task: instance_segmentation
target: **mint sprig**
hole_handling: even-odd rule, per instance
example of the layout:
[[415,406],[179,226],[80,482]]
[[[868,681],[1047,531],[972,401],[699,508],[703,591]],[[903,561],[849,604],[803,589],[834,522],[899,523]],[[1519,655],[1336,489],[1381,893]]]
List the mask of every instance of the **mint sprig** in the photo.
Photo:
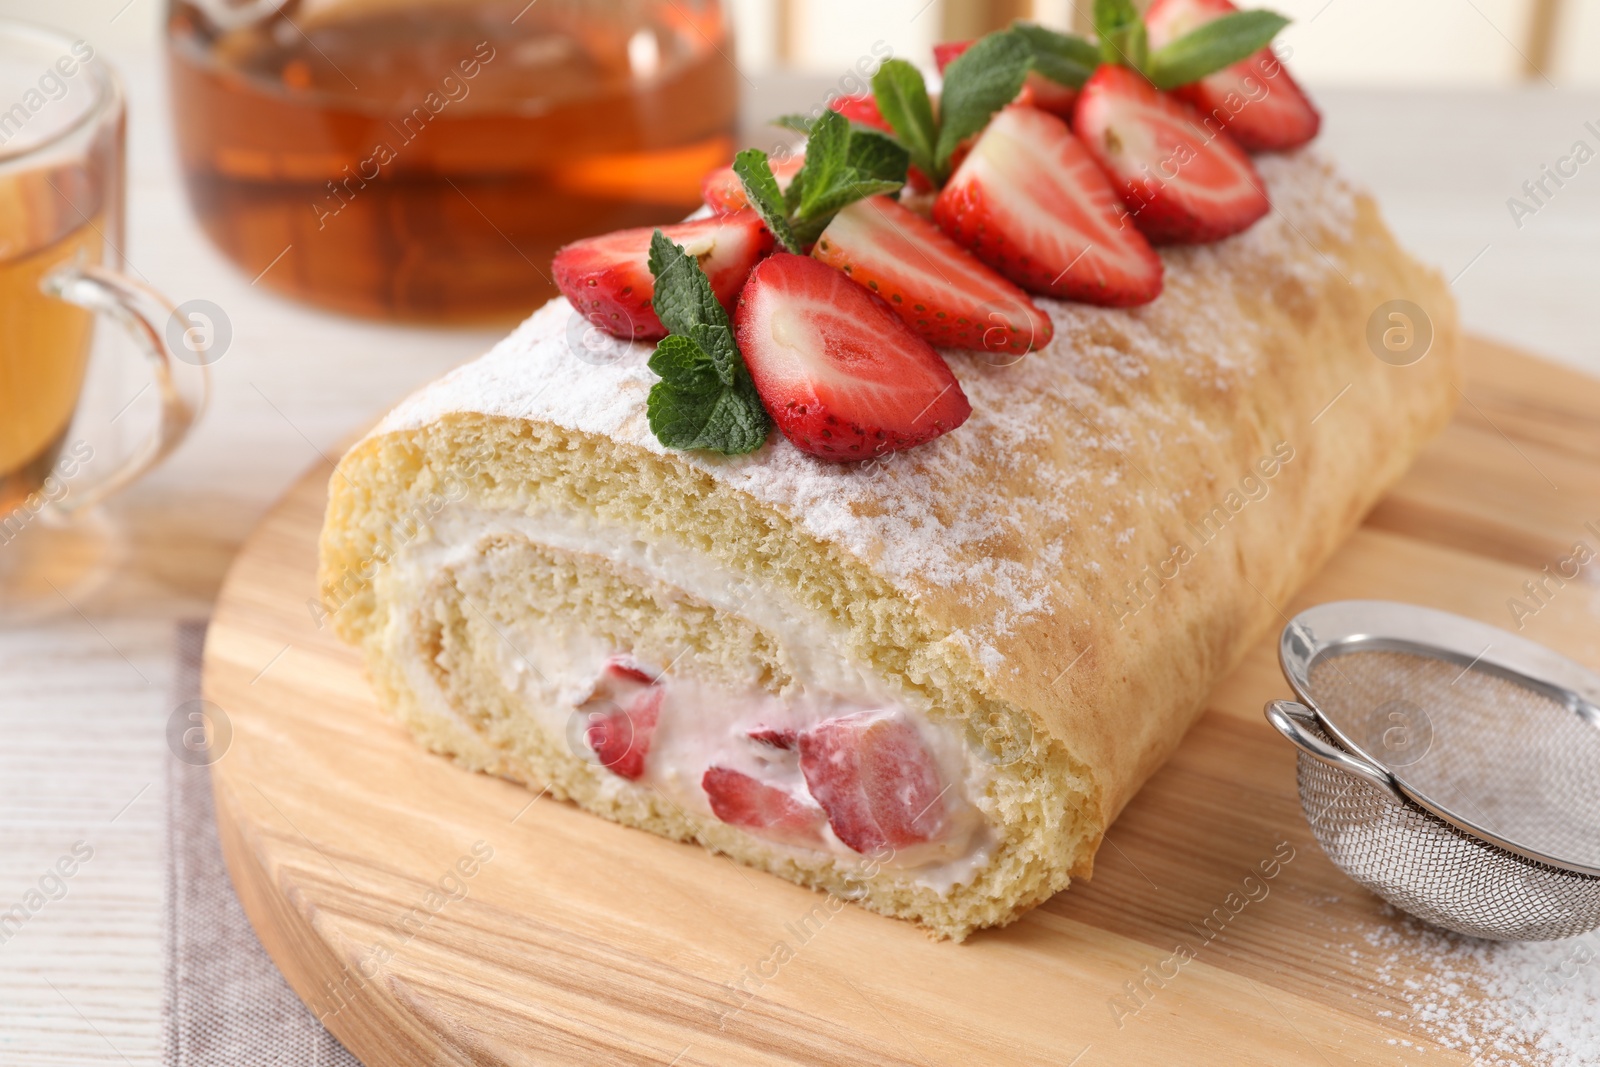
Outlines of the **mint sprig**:
[[1158,89],[1170,89],[1190,83],[1248,57],[1267,45],[1290,20],[1268,9],[1232,12],[1205,23],[1148,56],[1145,74]]
[[798,116],[784,116],[783,124],[801,128],[809,135],[803,163],[786,190],[780,190],[765,152],[747,148],[736,156],[733,167],[750,202],[781,245],[790,252],[802,253],[814,243],[838,211],[858,200],[899,190],[904,185],[909,159],[907,151],[882,133],[856,126],[832,110],[824,110],[814,121]]
[[1011,31],[1019,36],[1031,47],[1033,69],[1050,80],[1071,88],[1081,88],[1100,63],[1100,51],[1096,45],[1078,36],[1061,33],[1036,24],[1019,22],[1012,26]]
[[984,36],[953,61],[945,71],[943,94],[936,113],[921,72],[907,61],[891,58],[883,63],[873,77],[872,88],[878,108],[893,130],[896,140],[906,149],[913,164],[939,186],[949,178],[951,157],[962,141],[983,129],[995,113],[1015,98],[1033,64],[1033,48],[1027,39],[1009,29]]
[[1015,100],[1031,70],[1072,89],[1081,87],[1101,61],[1100,50],[1086,40],[1020,21],[1010,28],[981,37],[945,68],[942,97],[935,110],[920,70],[900,58],[885,60],[871,81],[875,100],[899,143],[907,149],[912,164],[941,186],[949,177],[952,157],[962,143],[985,127],[996,112]]
[[950,159],[962,141],[983,129],[997,111],[1009,104],[1019,93],[1032,65],[1033,48],[1019,35],[1008,30],[982,37],[952,62],[946,69],[939,111],[939,131],[934,157],[935,168],[942,177],[948,173]]
[[647,399],[647,420],[659,443],[668,448],[706,450],[726,454],[745,454],[762,446],[772,426],[737,346],[729,320],[697,259],[656,229],[651,240],[648,263],[655,280],[653,306],[670,335],[659,342],[647,365],[662,379],[653,385]]
[[1132,67],[1159,89],[1168,90],[1189,84],[1250,56],[1265,46],[1290,20],[1269,10],[1235,11],[1209,21],[1153,52],[1149,52],[1147,28],[1131,0],[1094,0],[1094,24],[1100,43],[1100,58],[1105,64]]
[[1148,33],[1141,15],[1132,0],[1095,0],[1093,10],[1093,22],[1099,42],[1102,63],[1113,66],[1127,66],[1141,72],[1145,70],[1148,53]]

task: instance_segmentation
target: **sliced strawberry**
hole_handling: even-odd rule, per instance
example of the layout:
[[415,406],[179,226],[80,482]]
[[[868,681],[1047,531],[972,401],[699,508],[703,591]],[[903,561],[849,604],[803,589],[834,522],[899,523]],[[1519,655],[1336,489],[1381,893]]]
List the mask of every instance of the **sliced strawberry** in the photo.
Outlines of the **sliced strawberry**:
[[943,230],[993,268],[1031,292],[1119,307],[1147,303],[1161,292],[1162,263],[1143,236],[1131,225],[1114,189],[1097,164],[1060,119],[1036,109],[1012,106],[998,113],[934,204],[934,219]]
[[[1014,102],[1020,105],[1033,107],[1050,112],[1064,119],[1069,119],[1078,93],[1075,89],[1052,80],[1037,71],[1030,71],[1024,82],[1023,88]],[[938,71],[943,74],[950,62],[966,51],[975,41],[948,42],[934,45],[933,52]]]
[[1031,93],[1031,99],[1022,101],[1035,108],[1046,111],[1063,119],[1070,119],[1078,96],[1078,91],[1072,87],[1060,84],[1035,71],[1030,73],[1024,83],[1023,93]]
[[[712,171],[702,180],[702,201],[717,214],[728,214],[748,209],[750,205],[742,184],[730,164]],[[802,153],[787,158],[775,159],[769,157],[769,165],[780,189],[786,189],[805,161]]]
[[828,101],[828,107],[850,121],[888,133],[893,133],[892,127],[883,116],[873,94],[864,94],[835,96]]
[[[557,285],[576,310],[597,327],[627,340],[653,340],[667,335],[652,305],[654,280],[648,266],[648,249],[655,227],[623,230],[575,242],[560,249],[551,264]],[[697,258],[720,302],[730,310],[752,266],[773,247],[773,239],[754,210],[662,227],[664,234]]]
[[935,44],[932,50],[936,65],[939,72],[942,76],[951,62],[970,48],[975,42],[975,38],[963,41],[947,42]]
[[1053,323],[1018,287],[977,260],[930,221],[884,196],[858,201],[840,211],[821,234],[812,254],[816,259],[838,269],[879,296],[926,341],[937,346],[1023,353],[1047,344],[1053,335]]
[[655,677],[642,668],[633,657],[625,655],[613,655],[606,660],[602,666],[602,678],[611,681],[630,681],[647,686],[655,682]]
[[799,449],[831,462],[859,460],[921,444],[959,426],[970,415],[971,405],[944,360],[880,299],[839,272],[809,257],[780,252],[757,265],[741,294],[735,318],[736,339],[762,402],[784,435]]
[[[1242,148],[1254,152],[1286,151],[1311,141],[1320,130],[1320,114],[1269,46],[1236,63],[1172,92],[1197,110],[1208,129],[1225,129]],[[1145,15],[1152,48],[1159,48],[1211,20],[1238,9],[1228,0],[1156,0]]]
[[821,830],[826,820],[823,810],[816,805],[785,790],[762,782],[738,771],[712,765],[703,775],[702,785],[714,813],[722,822],[747,829],[762,836],[799,845],[823,847]]
[[914,726],[901,716],[882,712],[860,712],[824,721],[799,735],[800,767],[811,795],[827,813],[829,823],[839,840],[858,853],[870,853],[884,846],[897,849],[939,840],[950,830],[951,814],[939,769]]
[[1080,139],[1114,181],[1139,230],[1156,243],[1197,243],[1215,241],[1246,229],[1271,209],[1263,184],[1245,152],[1224,131],[1206,132],[1197,113],[1173,96],[1158,91],[1139,74],[1125,67],[1101,66],[1086,83],[1078,101],[1073,126]]
[[614,657],[606,662],[590,696],[577,710],[586,716],[585,741],[602,765],[623,778],[635,781],[643,775],[665,690],[652,682],[652,678],[629,659]]

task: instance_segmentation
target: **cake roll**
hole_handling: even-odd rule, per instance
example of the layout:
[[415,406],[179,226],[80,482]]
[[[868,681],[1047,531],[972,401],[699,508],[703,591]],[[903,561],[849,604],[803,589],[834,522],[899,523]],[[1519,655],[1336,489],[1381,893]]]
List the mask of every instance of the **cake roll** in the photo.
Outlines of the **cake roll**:
[[[489,353],[409,397],[347,453],[333,476],[321,549],[319,615],[361,650],[379,701],[428,749],[623,824],[723,853],[742,863],[956,939],[1015,918],[1090,872],[1108,826],[1181,740],[1213,685],[1280,621],[1289,596],[1322,564],[1448,418],[1455,395],[1457,319],[1446,284],[1399,249],[1371,200],[1311,150],[1258,159],[1274,209],[1246,233],[1212,244],[1161,249],[1166,289],[1153,303],[1125,310],[1040,299],[1054,338],[1030,354],[945,353],[973,409],[966,425],[921,447],[851,464],[820,462],[775,433],[757,452],[735,457],[663,449],[646,424],[650,345],[595,337],[563,298],[545,305]],[[1393,329],[1411,331],[1404,359],[1384,345]]]

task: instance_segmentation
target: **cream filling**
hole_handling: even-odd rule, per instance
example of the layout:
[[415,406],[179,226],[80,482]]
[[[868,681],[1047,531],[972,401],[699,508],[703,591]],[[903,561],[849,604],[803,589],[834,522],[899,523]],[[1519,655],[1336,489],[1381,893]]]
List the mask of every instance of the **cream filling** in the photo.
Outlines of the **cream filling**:
[[[949,807],[957,814],[947,840],[870,856],[853,851],[824,826],[825,849],[839,861],[857,864],[869,875],[881,867],[940,894],[971,880],[992,856],[996,836],[976,807],[985,796],[991,767],[973,754],[957,726],[934,723],[895,694],[885,680],[851,662],[831,627],[776,586],[729,571],[677,542],[644,542],[633,532],[578,513],[527,514],[452,507],[434,518],[429,539],[417,539],[387,564],[386,594],[405,606],[424,604],[432,580],[445,569],[468,574],[484,567],[482,544],[493,537],[519,537],[560,550],[593,555],[642,573],[771,633],[783,647],[796,683],[779,696],[760,686],[754,676],[738,687],[706,683],[670,664],[640,664],[653,675],[665,670],[661,710],[642,778],[632,782],[601,767],[584,739],[589,717],[578,709],[591,695],[606,660],[620,651],[578,625],[561,632],[507,620],[495,620],[504,640],[495,644],[501,683],[556,742],[592,764],[606,790],[654,789],[671,804],[708,822],[717,820],[700,782],[708,766],[726,767],[806,797],[808,791],[794,754],[751,741],[747,733],[758,728],[804,730],[831,717],[884,708],[911,721],[950,788]],[[421,625],[416,610],[393,611],[384,641],[386,655],[403,665],[414,692],[430,711],[451,717],[470,730],[440,686],[423,650]],[[752,833],[764,846],[801,857],[817,852]]]

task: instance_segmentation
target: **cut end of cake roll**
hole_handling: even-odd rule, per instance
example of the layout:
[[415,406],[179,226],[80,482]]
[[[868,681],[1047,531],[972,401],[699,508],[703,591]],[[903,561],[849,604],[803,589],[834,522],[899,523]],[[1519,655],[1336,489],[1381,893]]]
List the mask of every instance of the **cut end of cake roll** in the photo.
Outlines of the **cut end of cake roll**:
[[[974,407],[968,424],[924,447],[852,466],[818,462],[775,435],[759,452],[735,459],[661,449],[645,422],[649,345],[594,344],[563,300],[547,305],[494,351],[408,400],[346,456],[333,480],[322,544],[320,617],[361,648],[379,698],[422,743],[473,770],[507,777],[629,826],[691,842],[953,939],[1011,920],[1088,873],[1105,829],[1192,723],[1208,690],[1275,621],[1275,611],[1332,551],[1450,413],[1455,314],[1442,281],[1400,253],[1371,205],[1310,154],[1262,160],[1279,211],[1237,239],[1164,253],[1168,290],[1134,312],[1043,301],[1056,337],[1022,360],[953,353],[949,361]],[[1435,337],[1429,357],[1404,368],[1376,358],[1365,337],[1372,310],[1397,298],[1428,308]]]
[[423,743],[474,770],[505,776],[620,822],[723,851],[738,860],[956,937],[1002,921],[1065,886],[1074,869],[1085,869],[1096,842],[1092,778],[1018,708],[987,693],[967,642],[931,627],[912,604],[858,562],[676,457],[637,455],[616,441],[544,424],[460,412],[409,432],[375,435],[344,459],[324,541],[323,604],[342,635],[364,647],[379,695]]

